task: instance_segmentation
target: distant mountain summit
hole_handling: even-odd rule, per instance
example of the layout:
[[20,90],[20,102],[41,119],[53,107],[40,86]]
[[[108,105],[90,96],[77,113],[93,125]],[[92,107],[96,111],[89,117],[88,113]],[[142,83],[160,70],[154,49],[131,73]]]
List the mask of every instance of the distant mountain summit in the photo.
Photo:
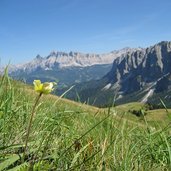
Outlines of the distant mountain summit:
[[66,86],[70,85],[74,83],[79,83],[84,81],[88,81],[94,79],[99,79],[105,75],[110,69],[114,60],[115,59],[119,57],[124,56],[125,54],[134,52],[143,48],[123,48],[125,49],[117,50],[113,51],[109,53],[99,54],[88,53],[72,52],[72,51],[68,53],[52,51],[48,56],[44,57],[38,55],[31,61],[27,63],[18,65],[13,65],[9,66],[9,73],[13,78],[18,79],[24,79],[27,83],[31,83],[34,79],[40,79],[44,81],[54,81],[59,80],[59,85],[62,86]]
[[113,60],[127,53],[128,52],[133,52],[142,48],[124,48],[120,50],[116,50],[109,53],[99,54],[88,53],[72,52],[72,51],[68,53],[62,52],[58,52],[52,51],[49,55],[45,57],[41,57],[40,55],[37,55],[36,58],[31,61],[27,63],[18,65],[14,65],[9,68],[9,73],[21,70],[23,71],[30,72],[35,70],[38,68],[44,69],[47,70],[51,70],[55,67],[61,68],[78,67],[86,67],[94,65],[110,64],[114,61]]
[[[167,41],[163,41],[153,46],[149,47],[145,49],[137,49],[134,51],[128,51],[124,54],[119,57],[114,59],[113,65],[111,69],[104,77],[97,81],[92,81],[91,83],[87,83],[87,85],[77,85],[76,90],[80,96],[81,101],[87,101],[87,100],[91,103],[98,105],[102,105],[112,103],[114,98],[116,103],[123,103],[131,101],[139,101],[146,102],[150,101],[155,94],[159,93],[163,93],[171,90],[171,42]],[[169,97],[169,95],[163,97],[171,100],[171,93]],[[72,93],[71,97],[74,95]]]

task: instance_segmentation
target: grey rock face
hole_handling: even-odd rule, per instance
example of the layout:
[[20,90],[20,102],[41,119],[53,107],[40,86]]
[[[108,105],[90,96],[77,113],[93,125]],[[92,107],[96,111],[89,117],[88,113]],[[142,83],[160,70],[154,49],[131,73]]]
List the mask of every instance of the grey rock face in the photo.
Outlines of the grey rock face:
[[16,79],[24,79],[27,83],[31,83],[35,79],[40,79],[43,81],[56,81],[58,78],[60,86],[61,85],[67,85],[80,82],[87,81],[94,79],[99,79],[109,71],[113,62],[113,60],[128,53],[129,52],[133,52],[142,48],[133,48],[135,49],[128,48],[124,48],[124,49],[113,51],[109,53],[101,54],[92,54],[88,53],[86,54],[78,52],[72,52],[72,51],[68,53],[62,52],[58,52],[52,51],[47,57],[43,57],[39,55],[37,55],[35,59],[25,64],[9,66],[9,74]]
[[68,53],[62,52],[57,52],[53,51],[46,57],[42,57],[39,55],[37,55],[35,59],[32,61],[24,64],[18,65],[9,66],[9,73],[20,72],[25,72],[29,73],[36,70],[39,68],[46,70],[52,70],[55,68],[61,68],[80,67],[86,67],[94,65],[112,64],[113,60],[129,52],[135,51],[141,48],[135,48],[133,49],[129,48],[125,48],[120,50],[119,50],[104,54],[86,54],[78,52],[72,52],[72,51]]
[[107,78],[108,82],[114,84],[119,83],[121,88],[119,90],[125,93],[131,93],[129,92],[140,90],[147,83],[153,82],[160,78],[164,75],[171,72],[171,42],[162,42],[146,49],[144,49],[138,50],[134,52],[128,52],[126,55],[116,59],[114,61],[112,69],[105,77]]
[[[171,42],[167,41],[164,41],[145,49],[138,49],[135,51],[130,51],[122,55],[114,60],[112,68],[103,78],[97,81],[86,84],[78,86],[77,91],[80,96],[82,101],[86,101],[88,98],[90,103],[97,105],[102,105],[102,106],[113,103],[112,101],[115,95],[116,96],[115,103],[123,103],[133,101],[141,101],[145,98],[146,103],[150,97],[151,99],[153,95],[171,90]],[[84,92],[90,92],[89,96]],[[67,97],[73,99],[73,95]]]

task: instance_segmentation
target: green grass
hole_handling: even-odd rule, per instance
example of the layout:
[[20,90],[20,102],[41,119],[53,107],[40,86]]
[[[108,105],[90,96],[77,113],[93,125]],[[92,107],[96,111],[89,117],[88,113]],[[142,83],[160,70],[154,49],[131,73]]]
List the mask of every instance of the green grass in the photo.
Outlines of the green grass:
[[145,118],[147,122],[150,126],[155,126],[153,125],[160,127],[164,127],[168,124],[170,123],[170,117],[171,109],[156,109],[150,110],[146,104],[144,104],[137,102],[131,102],[133,103],[129,103],[117,106],[114,108],[112,109],[116,111],[118,117],[122,117],[129,120],[130,121],[135,121],[133,122],[144,124],[144,117],[142,116],[137,117],[133,111],[137,111],[138,112],[142,110],[144,111],[145,117]]
[[[139,171],[164,170],[170,170],[171,158],[171,146],[170,125],[165,111],[160,110],[152,111],[147,111],[147,115],[140,118],[133,115],[128,111],[133,109],[138,110],[144,107],[138,103],[128,104],[109,109],[101,109],[84,104],[78,103],[51,95],[44,95],[40,100],[35,113],[30,133],[28,147],[24,158],[23,153],[26,137],[26,130],[35,100],[38,95],[31,87],[15,81],[11,81],[6,74],[0,81],[0,170],[17,171],[24,171],[28,170],[41,171],[49,171],[47,170],[58,171],[70,170],[79,171],[107,171],[111,170],[122,171],[122,170],[129,171],[135,170]],[[157,120],[162,120],[167,121],[161,125]],[[151,124],[152,121],[157,123]]]

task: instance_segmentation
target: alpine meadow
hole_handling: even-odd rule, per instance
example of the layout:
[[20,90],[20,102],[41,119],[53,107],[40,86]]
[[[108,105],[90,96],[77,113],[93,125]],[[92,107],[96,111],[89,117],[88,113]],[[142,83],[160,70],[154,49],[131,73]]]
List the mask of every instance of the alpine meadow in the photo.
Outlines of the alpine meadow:
[[33,170],[93,170],[170,170],[171,155],[170,150],[171,137],[170,132],[170,128],[171,110],[166,109],[151,110],[148,105],[137,103],[130,103],[115,107],[99,108],[76,102],[71,101],[66,99],[48,94],[52,91],[53,83],[42,83],[36,80],[35,90],[30,86],[18,81],[13,80],[8,77],[7,72],[1,77],[0,88],[0,94],[1,98],[0,105],[0,162],[0,170],[18,171]]
[[0,171],[171,171],[171,21],[171,0],[145,0],[141,1],[133,0],[31,0],[0,0],[0,134]]

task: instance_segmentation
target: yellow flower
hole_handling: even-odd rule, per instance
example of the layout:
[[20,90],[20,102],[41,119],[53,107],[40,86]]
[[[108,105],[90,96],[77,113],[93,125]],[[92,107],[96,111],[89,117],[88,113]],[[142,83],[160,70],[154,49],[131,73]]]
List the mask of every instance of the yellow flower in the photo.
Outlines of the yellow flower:
[[41,83],[41,81],[39,80],[34,80],[33,85],[34,83],[34,90],[39,93],[46,94],[48,94],[52,92],[53,90],[54,83],[53,82],[49,82]]

